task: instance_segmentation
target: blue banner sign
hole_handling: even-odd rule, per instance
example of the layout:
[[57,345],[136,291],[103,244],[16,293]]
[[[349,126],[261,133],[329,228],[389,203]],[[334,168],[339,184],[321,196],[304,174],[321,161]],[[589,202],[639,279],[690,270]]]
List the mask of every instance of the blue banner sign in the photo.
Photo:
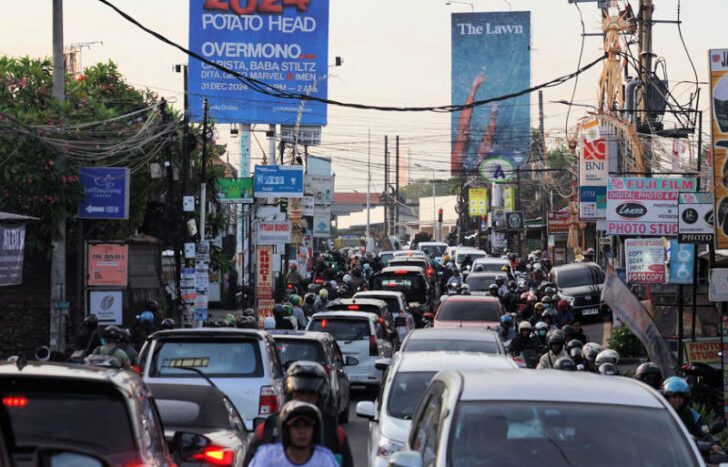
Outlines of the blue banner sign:
[[[190,0],[189,49],[207,59],[234,71],[274,87],[266,92],[278,90],[327,98],[329,0]],[[327,125],[327,106],[322,103],[307,101],[302,107],[300,101],[277,98],[252,89],[249,84],[228,73],[223,72],[191,57],[189,63],[189,95],[191,118],[198,122],[202,120],[203,98],[208,98],[211,117],[219,123],[281,124],[294,125],[301,111],[301,125]]]
[[675,240],[670,240],[668,254],[669,274],[668,278],[670,284],[693,284],[694,280],[695,244],[683,244],[679,243]]
[[303,166],[297,165],[287,166],[265,165],[255,165],[254,190],[256,198],[267,198],[271,197],[288,198],[302,198],[304,190],[304,170]]
[[[516,92],[530,87],[530,12],[499,12],[495,13],[457,13],[452,15],[452,104],[459,105]],[[528,160],[530,148],[530,94],[453,113],[451,122],[452,131],[451,171],[453,176],[476,173],[484,160],[494,158],[506,159],[517,168]]]
[[130,176],[128,168],[118,167],[81,167],[80,172],[80,182],[84,190],[84,197],[79,206],[78,217],[88,219],[102,219],[123,220],[128,219],[129,213]]

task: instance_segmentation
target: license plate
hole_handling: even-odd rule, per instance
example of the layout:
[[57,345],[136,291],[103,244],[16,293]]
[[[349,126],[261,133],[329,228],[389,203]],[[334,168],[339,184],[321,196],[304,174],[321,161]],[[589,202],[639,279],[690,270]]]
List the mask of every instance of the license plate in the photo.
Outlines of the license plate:
[[582,311],[582,316],[596,315],[599,313],[599,309],[597,308],[590,308]]

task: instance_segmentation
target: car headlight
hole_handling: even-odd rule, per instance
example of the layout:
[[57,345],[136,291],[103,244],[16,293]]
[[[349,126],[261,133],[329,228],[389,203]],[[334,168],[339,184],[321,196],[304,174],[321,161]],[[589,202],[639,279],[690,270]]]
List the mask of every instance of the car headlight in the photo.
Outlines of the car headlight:
[[377,455],[382,458],[387,459],[391,457],[395,453],[403,449],[405,444],[398,442],[394,441],[384,436],[380,436],[379,442],[378,444]]

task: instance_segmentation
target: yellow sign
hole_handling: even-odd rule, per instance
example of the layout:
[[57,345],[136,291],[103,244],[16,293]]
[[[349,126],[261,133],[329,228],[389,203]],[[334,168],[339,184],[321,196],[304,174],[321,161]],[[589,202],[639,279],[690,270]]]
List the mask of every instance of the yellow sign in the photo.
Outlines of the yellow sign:
[[469,204],[469,216],[472,217],[486,216],[488,211],[488,193],[486,188],[471,188],[468,190]]
[[685,342],[685,352],[687,361],[693,363],[718,364],[720,363],[719,353],[721,349],[720,339],[712,339],[693,342]]
[[711,74],[711,109],[713,157],[714,190],[715,202],[714,209],[715,249],[728,249],[728,49],[714,49],[709,51],[709,58]]
[[507,212],[511,212],[516,211],[515,200],[515,187],[507,187],[503,189],[504,203],[504,210]]

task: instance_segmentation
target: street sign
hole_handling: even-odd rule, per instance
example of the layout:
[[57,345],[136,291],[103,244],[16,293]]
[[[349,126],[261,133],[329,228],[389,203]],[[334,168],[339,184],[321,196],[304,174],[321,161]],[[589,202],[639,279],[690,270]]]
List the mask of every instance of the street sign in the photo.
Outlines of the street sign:
[[493,159],[488,159],[482,162],[479,168],[481,176],[487,181],[495,183],[502,183],[510,181],[515,172],[515,166],[511,161],[500,158],[491,158]]
[[507,230],[512,231],[518,231],[523,230],[524,224],[523,213],[519,211],[514,212],[506,212],[506,226]]
[[84,197],[79,206],[78,217],[86,219],[100,219],[123,220],[128,219],[129,211],[130,177],[129,169],[121,167],[81,167],[80,172],[80,182],[84,190]]
[[245,177],[243,178],[217,178],[216,182],[218,193],[218,199],[221,204],[251,204],[254,202],[253,195],[253,184],[252,177]]
[[286,166],[268,165],[255,165],[254,187],[255,197],[260,198],[280,197],[281,198],[302,198],[304,189],[304,167],[297,165]]
[[714,236],[713,195],[710,193],[679,193],[679,231],[678,238],[681,243],[713,243]]

